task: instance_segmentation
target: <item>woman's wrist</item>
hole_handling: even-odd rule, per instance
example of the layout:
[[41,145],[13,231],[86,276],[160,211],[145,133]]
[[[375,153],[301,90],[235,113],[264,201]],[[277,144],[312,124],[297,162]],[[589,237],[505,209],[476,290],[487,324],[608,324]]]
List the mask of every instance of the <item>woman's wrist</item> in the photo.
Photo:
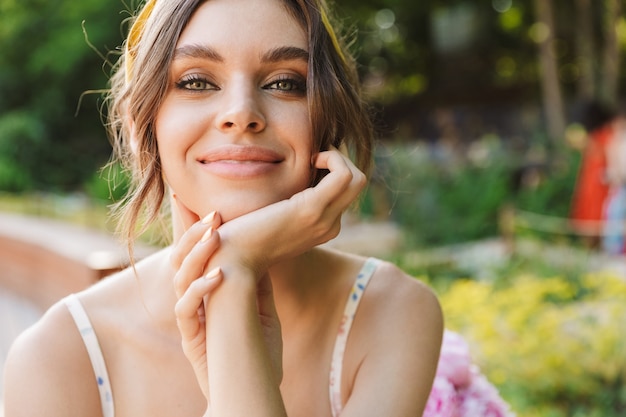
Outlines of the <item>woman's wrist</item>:
[[[236,314],[236,310],[242,308],[240,312],[244,312],[256,304],[257,283],[258,279],[255,273],[250,269],[239,264],[229,263],[230,264],[220,265],[221,273],[223,277],[219,287],[212,294],[206,307],[210,316],[210,310],[223,311],[225,309],[232,310],[232,314]],[[212,264],[210,270],[214,269]]]

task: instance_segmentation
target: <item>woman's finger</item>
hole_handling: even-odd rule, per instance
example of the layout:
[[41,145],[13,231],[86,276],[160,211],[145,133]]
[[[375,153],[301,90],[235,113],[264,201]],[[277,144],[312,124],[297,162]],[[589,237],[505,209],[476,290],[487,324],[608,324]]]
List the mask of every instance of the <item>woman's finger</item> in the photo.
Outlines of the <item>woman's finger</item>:
[[179,238],[178,242],[174,245],[170,254],[170,263],[175,269],[179,269],[186,257],[198,243],[208,239],[208,235],[210,234],[221,225],[221,218],[217,212],[212,212],[203,219],[190,226],[183,235]]
[[328,169],[329,173],[312,189],[316,196],[317,201],[330,207],[337,207],[341,212],[350,205],[362,190],[366,184],[366,177],[347,157],[335,149],[318,154],[315,160],[315,167],[319,169]]
[[223,277],[220,267],[214,269],[205,276],[197,279],[190,284],[186,292],[180,297],[175,306],[175,311],[178,328],[184,340],[194,338],[201,330],[201,326],[204,326],[204,316],[198,314],[199,310],[203,310],[205,297],[209,297],[211,292],[222,282]]
[[208,260],[218,248],[220,243],[219,233],[210,227],[206,231],[200,240],[183,259],[178,268],[173,280],[174,287],[177,297],[182,297],[186,292],[189,286],[200,276],[205,272],[204,270]]

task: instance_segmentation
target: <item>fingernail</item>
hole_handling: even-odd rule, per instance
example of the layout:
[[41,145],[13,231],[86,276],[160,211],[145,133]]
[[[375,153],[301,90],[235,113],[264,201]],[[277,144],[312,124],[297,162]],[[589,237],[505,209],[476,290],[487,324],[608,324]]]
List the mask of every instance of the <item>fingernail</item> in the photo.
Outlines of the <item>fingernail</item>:
[[213,232],[213,228],[211,227],[209,227],[209,228],[204,234],[201,239],[201,242],[206,242],[211,236]]
[[212,222],[215,217],[216,213],[216,211],[211,211],[207,216],[202,219],[202,223],[205,224]]
[[220,274],[221,270],[221,268],[219,267],[217,267],[209,271],[205,277],[206,280],[210,280],[215,278]]

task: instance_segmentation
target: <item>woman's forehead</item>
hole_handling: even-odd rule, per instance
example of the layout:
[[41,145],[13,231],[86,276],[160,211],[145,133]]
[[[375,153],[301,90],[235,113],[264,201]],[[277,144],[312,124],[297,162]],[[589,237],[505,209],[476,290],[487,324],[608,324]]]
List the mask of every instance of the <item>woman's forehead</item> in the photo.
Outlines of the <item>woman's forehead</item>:
[[181,34],[176,47],[188,44],[209,44],[227,47],[258,46],[270,48],[287,45],[307,49],[308,43],[305,30],[288,10],[283,0],[210,0],[201,4],[192,16],[189,22]]

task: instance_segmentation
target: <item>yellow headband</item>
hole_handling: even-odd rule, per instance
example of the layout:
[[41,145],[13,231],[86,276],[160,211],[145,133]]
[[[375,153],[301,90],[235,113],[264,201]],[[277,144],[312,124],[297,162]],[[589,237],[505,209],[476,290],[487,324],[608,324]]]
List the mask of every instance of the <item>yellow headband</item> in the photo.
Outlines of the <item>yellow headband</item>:
[[132,71],[136,54],[136,48],[141,38],[144,31],[145,25],[154,8],[156,0],[147,0],[143,8],[134,21],[130,29],[125,48],[125,73],[126,81],[129,82],[132,76]]
[[326,12],[322,7],[319,11],[320,13],[322,22],[327,32],[330,37],[336,52],[339,56],[344,64],[346,64],[346,59],[343,53],[336,35],[334,30],[329,20],[328,16]]

